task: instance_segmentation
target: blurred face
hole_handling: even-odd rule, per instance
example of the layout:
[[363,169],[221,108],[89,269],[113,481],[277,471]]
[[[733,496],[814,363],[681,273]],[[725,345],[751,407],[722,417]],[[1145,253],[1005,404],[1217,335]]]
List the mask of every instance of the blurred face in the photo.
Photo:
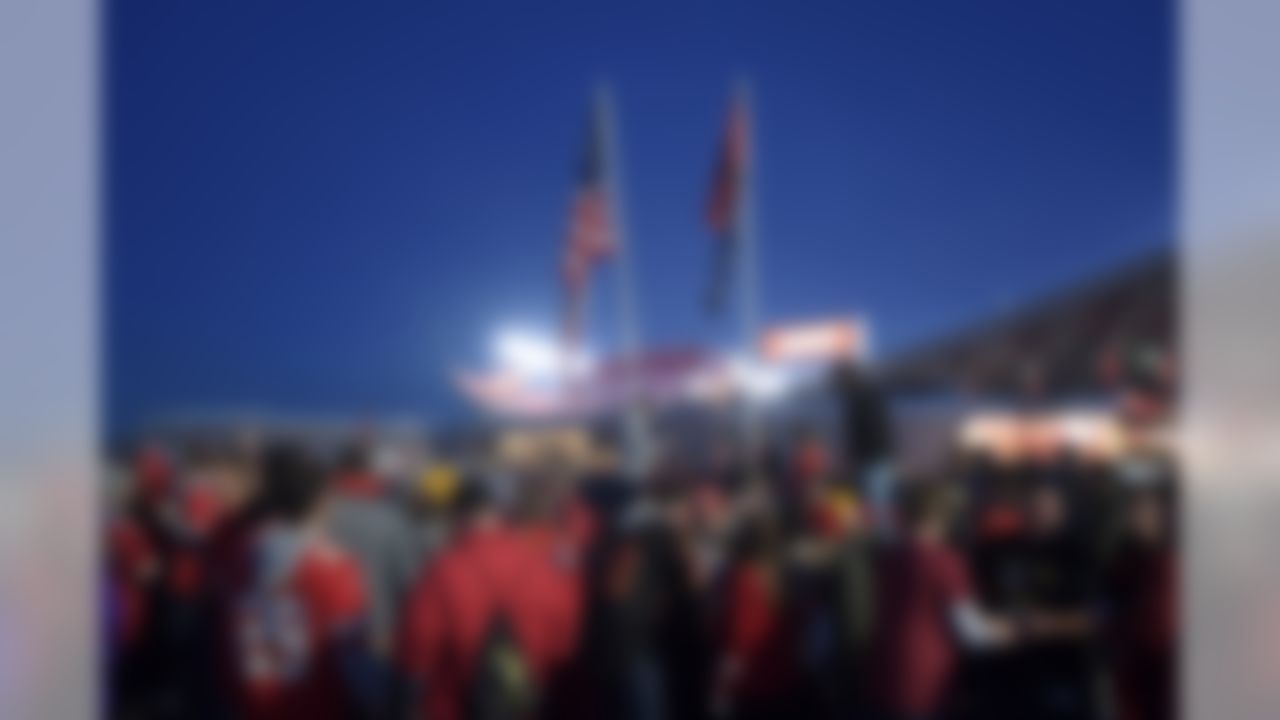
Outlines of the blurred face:
[[1144,542],[1153,543],[1159,542],[1165,536],[1166,524],[1162,507],[1158,500],[1150,495],[1143,495],[1135,499],[1129,513],[1130,528],[1136,538]]
[[228,464],[218,466],[212,469],[208,476],[211,488],[217,496],[223,507],[229,510],[233,510],[244,506],[251,497],[253,485],[250,474],[246,469],[233,465]]
[[920,537],[935,539],[946,536],[948,529],[948,522],[947,513],[940,509],[930,509],[927,514],[918,521],[915,526],[915,534]]
[[562,510],[573,493],[573,476],[558,468],[549,471],[534,472],[519,478],[516,491],[515,506],[517,515],[527,520],[545,520]]
[[694,490],[691,499],[691,506],[693,510],[693,522],[699,530],[710,532],[718,531],[728,519],[727,506],[727,501],[719,488],[707,484]]
[[1038,489],[1032,497],[1030,511],[1030,518],[1032,529],[1039,534],[1052,534],[1062,529],[1066,521],[1066,505],[1065,500],[1061,492],[1055,488],[1043,487]]
[[922,501],[923,505],[917,512],[917,517],[913,520],[908,520],[914,534],[918,537],[934,539],[944,537],[948,532],[953,509],[952,499],[941,494],[935,494]]

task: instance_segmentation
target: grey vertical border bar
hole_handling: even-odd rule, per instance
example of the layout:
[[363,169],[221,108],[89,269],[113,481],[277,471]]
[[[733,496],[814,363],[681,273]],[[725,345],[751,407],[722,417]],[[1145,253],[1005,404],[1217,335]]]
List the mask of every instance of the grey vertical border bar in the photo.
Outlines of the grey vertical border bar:
[[1272,0],[1183,0],[1179,22],[1179,221],[1182,265],[1181,322],[1185,373],[1181,429],[1187,478],[1182,518],[1186,551],[1183,576],[1182,717],[1224,720],[1280,717],[1280,469],[1280,41],[1280,4]]
[[98,5],[90,0],[1,0],[0,5],[0,549],[0,716],[28,720],[71,720],[99,715],[96,558],[94,459],[97,420],[98,186],[97,109]]

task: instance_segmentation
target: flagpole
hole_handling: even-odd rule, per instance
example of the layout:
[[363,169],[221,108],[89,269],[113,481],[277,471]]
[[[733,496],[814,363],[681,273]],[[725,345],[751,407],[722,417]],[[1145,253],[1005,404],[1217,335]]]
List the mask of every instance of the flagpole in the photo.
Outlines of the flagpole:
[[634,479],[641,477],[648,469],[650,454],[649,440],[635,376],[640,358],[641,339],[639,309],[637,304],[627,226],[621,188],[622,162],[617,140],[618,129],[612,92],[608,85],[601,83],[596,87],[595,104],[603,134],[603,143],[607,157],[604,174],[609,207],[613,213],[612,224],[616,259],[617,281],[615,285],[617,309],[624,367],[623,378],[624,418],[624,467],[628,475]]
[[[754,368],[758,360],[759,289],[757,267],[757,240],[755,220],[755,181],[756,159],[753,96],[750,80],[745,76],[738,79],[735,87],[736,101],[741,104],[740,111],[744,129],[742,168],[738,201],[735,205],[735,224],[738,234],[738,284],[742,351],[746,361]],[[742,394],[742,418],[745,448],[749,469],[754,473],[758,468],[760,437],[760,418],[747,393]]]

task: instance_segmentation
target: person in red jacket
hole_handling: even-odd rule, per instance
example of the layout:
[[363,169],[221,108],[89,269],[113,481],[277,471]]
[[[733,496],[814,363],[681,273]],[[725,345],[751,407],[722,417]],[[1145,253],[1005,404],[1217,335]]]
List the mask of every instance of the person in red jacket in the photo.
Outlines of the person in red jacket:
[[801,625],[787,594],[781,530],[778,520],[765,510],[758,515],[746,520],[739,537],[727,579],[721,650],[713,691],[712,710],[717,717],[760,718],[804,716],[800,701],[804,699],[801,668]]
[[[560,546],[547,543],[547,535],[512,526],[500,515],[480,480],[466,479],[456,501],[457,533],[418,580],[408,600],[400,641],[400,661],[414,691],[413,716],[449,720],[489,714],[476,709],[477,702],[518,703],[523,710],[516,714],[527,717],[535,711],[538,697],[575,650],[580,611],[575,585],[565,579],[577,570]],[[508,675],[487,686],[494,647],[500,644]]]
[[239,717],[268,720],[294,718],[322,719],[358,717],[367,702],[368,661],[363,626],[367,602],[359,567],[323,532],[324,477],[319,467],[296,448],[280,447],[269,450],[263,459],[261,508],[233,581],[232,606],[227,609],[231,679]]
[[962,555],[947,543],[951,504],[943,489],[932,481],[916,480],[902,485],[900,516],[903,532],[882,556],[877,578],[877,626],[874,644],[881,704],[885,717],[903,720],[923,720],[941,717],[946,708],[952,678],[957,665],[957,642],[966,649],[987,649],[1005,646],[1013,641],[1013,629],[1007,622],[980,609],[975,601],[968,567]]
[[134,457],[119,514],[110,519],[107,529],[106,546],[108,578],[119,614],[115,651],[112,660],[111,697],[116,714],[145,713],[171,695],[174,679],[167,659],[173,647],[172,618],[174,605],[170,587],[175,550],[178,544],[177,515],[173,500],[174,472],[168,457],[156,447],[146,447]]

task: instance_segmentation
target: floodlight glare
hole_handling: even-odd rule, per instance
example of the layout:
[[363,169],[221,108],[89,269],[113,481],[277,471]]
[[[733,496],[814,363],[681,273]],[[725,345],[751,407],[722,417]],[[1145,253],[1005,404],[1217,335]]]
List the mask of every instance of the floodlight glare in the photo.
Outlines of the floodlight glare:
[[729,372],[735,383],[749,399],[759,402],[773,402],[783,397],[791,390],[794,377],[781,366],[756,361],[740,356],[735,356],[728,360]]
[[595,366],[592,357],[585,351],[576,351],[568,355],[561,344],[548,335],[519,329],[505,329],[496,335],[492,344],[494,360],[498,368],[524,379],[542,382],[553,381],[567,373],[574,376],[580,376],[590,371]]

